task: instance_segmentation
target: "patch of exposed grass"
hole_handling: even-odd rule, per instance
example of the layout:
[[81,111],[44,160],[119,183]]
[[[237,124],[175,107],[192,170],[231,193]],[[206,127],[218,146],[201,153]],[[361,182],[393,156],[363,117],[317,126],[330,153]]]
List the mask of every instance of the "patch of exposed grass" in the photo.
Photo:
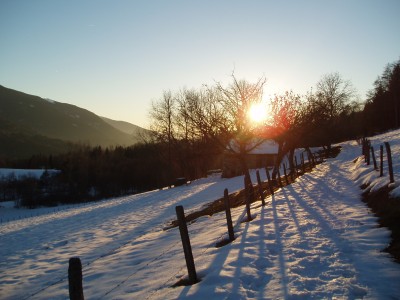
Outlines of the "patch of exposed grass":
[[371,209],[378,218],[379,220],[379,225],[382,227],[387,227],[391,232],[391,241],[388,247],[383,250],[387,252],[392,255],[396,262],[400,263],[400,199],[389,198],[389,194],[392,189],[386,187],[374,192],[369,192],[363,193],[363,201],[368,204]]

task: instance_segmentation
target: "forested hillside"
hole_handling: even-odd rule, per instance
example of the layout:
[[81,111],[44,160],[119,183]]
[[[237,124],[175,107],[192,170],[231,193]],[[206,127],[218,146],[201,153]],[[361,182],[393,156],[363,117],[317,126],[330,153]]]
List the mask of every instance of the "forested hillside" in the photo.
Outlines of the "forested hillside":
[[27,94],[0,86],[0,125],[1,123],[0,140],[8,147],[0,149],[0,155],[17,158],[23,156],[43,153],[46,154],[54,154],[58,153],[67,147],[66,142],[85,144],[93,146],[110,146],[114,145],[129,146],[139,141],[133,135],[125,133],[106,122],[102,118],[91,112],[73,105],[54,101]]

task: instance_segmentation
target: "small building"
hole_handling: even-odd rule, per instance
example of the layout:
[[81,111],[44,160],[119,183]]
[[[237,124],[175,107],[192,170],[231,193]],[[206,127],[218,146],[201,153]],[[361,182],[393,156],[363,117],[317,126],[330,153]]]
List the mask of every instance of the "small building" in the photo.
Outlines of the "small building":
[[[249,145],[249,151],[246,155],[246,162],[249,169],[263,168],[269,166],[273,166],[275,162],[278,152],[278,145],[275,141],[271,140],[264,140],[258,145],[253,148],[256,142],[253,143],[253,145]],[[225,151],[223,159],[223,163],[222,178],[229,178],[241,175],[243,174],[243,172],[236,154],[231,151],[236,151],[232,144],[228,147],[232,150],[230,151]]]

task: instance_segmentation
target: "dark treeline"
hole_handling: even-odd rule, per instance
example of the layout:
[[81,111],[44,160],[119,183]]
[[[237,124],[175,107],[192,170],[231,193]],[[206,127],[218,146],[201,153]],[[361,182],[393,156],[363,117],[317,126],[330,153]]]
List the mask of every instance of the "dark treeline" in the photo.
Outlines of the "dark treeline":
[[117,147],[109,148],[82,146],[77,150],[55,156],[36,155],[26,160],[17,160],[7,163],[7,167],[15,168],[44,169],[55,169],[60,172],[54,174],[46,171],[40,179],[25,176],[17,179],[14,175],[0,179],[0,200],[16,200],[17,206],[34,207],[41,205],[53,206],[62,203],[75,203],[131,194],[169,186],[173,184],[174,178],[183,176],[190,180],[204,176],[208,170],[217,166],[218,154],[213,152],[207,144],[186,145],[182,142],[175,145],[171,155],[174,161],[172,165],[167,163],[164,157],[166,152],[165,145],[161,143],[143,143],[127,147]]
[[369,135],[400,127],[400,59],[398,61],[387,65],[382,74],[374,83],[374,88],[369,92],[367,101],[366,102],[363,113],[365,134]]

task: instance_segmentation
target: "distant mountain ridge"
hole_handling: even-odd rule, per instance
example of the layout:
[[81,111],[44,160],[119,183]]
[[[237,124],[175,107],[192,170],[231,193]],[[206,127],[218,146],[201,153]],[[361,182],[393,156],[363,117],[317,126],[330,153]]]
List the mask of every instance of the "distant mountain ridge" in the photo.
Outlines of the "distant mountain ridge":
[[122,121],[107,120],[85,109],[76,106],[47,99],[10,89],[0,85],[0,157],[18,157],[40,153],[44,154],[59,153],[69,149],[72,143],[82,143],[94,146],[98,145],[106,147],[119,145],[126,146],[134,144],[140,141],[135,133],[147,130],[126,122],[122,122],[125,127],[134,130],[129,134],[112,123],[118,124]]
[[141,127],[125,121],[119,121],[110,119],[105,117],[101,117],[103,120],[115,128],[121,131],[133,136],[135,138],[140,139],[141,135],[145,135],[149,133],[150,131]]

